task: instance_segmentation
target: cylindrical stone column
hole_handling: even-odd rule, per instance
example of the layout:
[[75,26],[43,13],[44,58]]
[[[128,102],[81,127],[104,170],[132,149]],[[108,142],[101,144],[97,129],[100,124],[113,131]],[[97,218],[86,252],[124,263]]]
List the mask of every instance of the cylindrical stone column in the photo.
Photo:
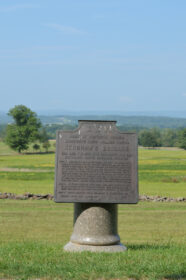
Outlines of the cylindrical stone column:
[[64,248],[67,251],[90,251],[117,252],[126,250],[126,247],[120,243],[120,238],[117,232],[117,204],[104,203],[74,203],[74,229],[70,241]]

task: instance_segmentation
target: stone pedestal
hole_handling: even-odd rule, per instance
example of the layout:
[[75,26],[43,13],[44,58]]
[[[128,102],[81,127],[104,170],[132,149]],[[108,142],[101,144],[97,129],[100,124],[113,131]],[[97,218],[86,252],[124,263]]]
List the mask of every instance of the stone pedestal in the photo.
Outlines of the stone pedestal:
[[77,252],[83,251],[102,252],[120,252],[126,250],[126,247],[120,243],[120,238],[117,232],[117,204],[104,203],[74,203],[74,229],[69,243],[65,245],[64,250],[68,251]]

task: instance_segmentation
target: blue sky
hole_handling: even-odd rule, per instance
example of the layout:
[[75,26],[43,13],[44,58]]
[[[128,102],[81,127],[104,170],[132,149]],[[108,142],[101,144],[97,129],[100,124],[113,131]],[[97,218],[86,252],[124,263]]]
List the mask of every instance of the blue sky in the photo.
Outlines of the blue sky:
[[0,92],[1,98],[0,111],[6,111],[18,104],[23,104],[36,111],[47,110],[93,110],[108,111],[185,110],[186,104],[186,0],[67,0],[32,0],[28,1],[16,0],[0,0]]

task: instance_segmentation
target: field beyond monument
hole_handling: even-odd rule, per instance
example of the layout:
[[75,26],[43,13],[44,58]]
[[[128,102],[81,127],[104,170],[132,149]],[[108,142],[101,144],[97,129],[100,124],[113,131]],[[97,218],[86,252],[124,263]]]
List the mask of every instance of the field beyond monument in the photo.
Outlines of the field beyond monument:
[[[10,192],[18,194],[22,194],[28,192],[37,194],[42,193],[53,193],[54,183],[54,171],[55,161],[54,148],[53,153],[33,154],[27,154],[19,155],[2,142],[0,142],[0,154],[1,158],[0,163],[0,174],[1,178],[0,185],[0,192]],[[185,172],[186,168],[186,151],[181,149],[173,148],[149,149],[139,148],[138,152],[139,156],[139,194],[155,195],[173,197],[186,197],[186,190],[185,186],[186,182],[186,176]],[[25,172],[16,172],[21,168]],[[31,149],[29,152],[33,152]]]

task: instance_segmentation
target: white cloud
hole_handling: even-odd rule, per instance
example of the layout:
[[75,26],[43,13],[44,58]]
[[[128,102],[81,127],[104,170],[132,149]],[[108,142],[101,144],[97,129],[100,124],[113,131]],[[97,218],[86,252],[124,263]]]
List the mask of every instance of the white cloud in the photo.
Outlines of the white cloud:
[[69,26],[67,26],[55,23],[50,23],[46,24],[43,24],[43,26],[44,26],[55,29],[55,30],[60,31],[66,34],[85,34],[85,32],[76,28]]
[[38,5],[25,3],[26,4],[18,4],[6,6],[0,6],[0,12],[9,12],[16,11],[21,9],[25,9],[36,8],[38,7]]
[[127,96],[120,96],[119,99],[120,102],[123,103],[131,103],[132,102],[132,98],[131,98]]

